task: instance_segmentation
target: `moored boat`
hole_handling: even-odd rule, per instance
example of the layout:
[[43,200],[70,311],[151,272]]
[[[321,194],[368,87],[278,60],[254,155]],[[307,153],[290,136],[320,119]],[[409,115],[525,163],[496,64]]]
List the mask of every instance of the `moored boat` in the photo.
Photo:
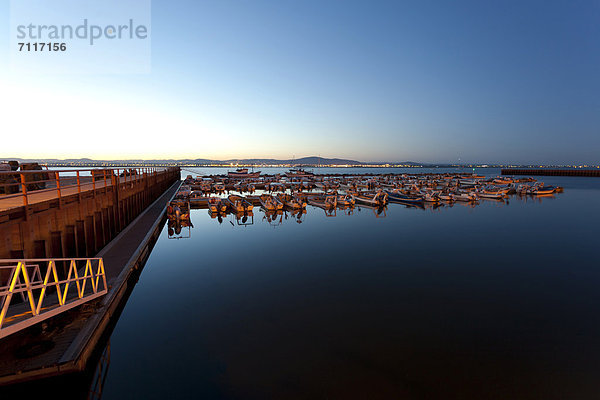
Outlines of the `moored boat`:
[[211,213],[225,213],[227,209],[227,205],[221,198],[215,197],[209,197],[208,199],[207,197],[208,208]]
[[248,168],[239,168],[235,170],[237,171],[229,171],[228,173],[228,177],[231,178],[236,179],[257,178],[259,177],[261,172],[260,171],[254,172],[250,172],[249,173]]
[[338,195],[337,198],[337,205],[343,207],[353,207],[355,204],[355,197],[349,194],[345,194],[347,195]]
[[253,206],[248,200],[241,196],[235,195],[231,195],[226,199],[229,204],[229,208],[233,210],[236,213],[240,213],[252,211]]
[[300,197],[287,194],[278,194],[277,196],[278,200],[286,206],[291,209],[301,209],[306,207],[306,201],[305,201]]
[[325,209],[329,210],[330,209],[335,209],[337,205],[337,195],[314,195],[309,197],[309,204]]
[[382,191],[379,191],[375,193],[370,193],[358,192],[353,194],[356,201],[357,202],[375,207],[381,207],[387,204],[388,194]]
[[388,197],[390,201],[394,201],[406,203],[415,203],[415,204],[424,202],[423,196],[419,196],[409,195],[401,193],[397,190],[393,191],[385,191],[388,195]]
[[271,195],[268,194],[264,194],[260,196],[260,202],[263,207],[264,208],[269,211],[279,210],[283,208],[283,203],[282,203],[275,197]]
[[456,201],[467,202],[473,202],[478,200],[478,195],[473,192],[457,192],[453,194]]

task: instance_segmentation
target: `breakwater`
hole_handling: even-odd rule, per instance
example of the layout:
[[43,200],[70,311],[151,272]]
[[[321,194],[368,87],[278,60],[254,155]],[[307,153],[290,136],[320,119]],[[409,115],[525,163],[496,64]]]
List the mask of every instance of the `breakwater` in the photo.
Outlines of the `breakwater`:
[[502,169],[501,172],[502,175],[520,175],[543,176],[569,176],[592,177],[600,177],[600,169],[590,170],[592,169],[547,169],[543,168],[539,169],[531,169],[512,168],[508,169]]

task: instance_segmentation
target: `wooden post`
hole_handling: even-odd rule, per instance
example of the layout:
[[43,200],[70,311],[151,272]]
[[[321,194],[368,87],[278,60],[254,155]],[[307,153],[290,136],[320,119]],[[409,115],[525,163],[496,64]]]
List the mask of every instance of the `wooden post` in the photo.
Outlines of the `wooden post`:
[[78,194],[82,193],[81,192],[80,181],[80,173],[78,169],[76,173],[77,180]]
[[59,172],[55,172],[55,178],[57,186],[57,194],[59,199],[61,198],[61,194],[60,179]]
[[23,197],[23,205],[26,206],[28,205],[28,201],[27,190],[25,181],[25,177],[23,173],[20,174],[21,182]]

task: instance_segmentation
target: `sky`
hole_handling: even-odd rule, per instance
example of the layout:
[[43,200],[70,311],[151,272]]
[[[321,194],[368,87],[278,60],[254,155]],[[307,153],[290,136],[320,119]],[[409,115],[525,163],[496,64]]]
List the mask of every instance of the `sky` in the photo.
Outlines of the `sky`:
[[[389,161],[545,164],[600,164],[600,1],[324,1],[151,0],[150,68],[143,72],[81,73],[23,72],[11,66],[10,53],[15,34],[9,25],[10,13],[7,1],[0,4],[0,20],[6,21],[0,35],[0,158],[80,158],[109,159],[198,158],[219,159],[242,158],[299,158],[305,156],[339,157],[363,161]],[[53,1],[45,1],[38,13],[52,11]],[[82,16],[71,13],[75,21]]]

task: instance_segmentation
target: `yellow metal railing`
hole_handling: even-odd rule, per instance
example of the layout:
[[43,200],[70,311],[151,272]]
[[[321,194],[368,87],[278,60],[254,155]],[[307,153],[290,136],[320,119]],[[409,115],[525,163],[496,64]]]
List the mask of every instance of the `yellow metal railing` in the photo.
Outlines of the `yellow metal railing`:
[[106,275],[102,258],[61,258],[59,259],[32,259],[0,260],[0,295],[0,338],[7,336],[107,293]]

